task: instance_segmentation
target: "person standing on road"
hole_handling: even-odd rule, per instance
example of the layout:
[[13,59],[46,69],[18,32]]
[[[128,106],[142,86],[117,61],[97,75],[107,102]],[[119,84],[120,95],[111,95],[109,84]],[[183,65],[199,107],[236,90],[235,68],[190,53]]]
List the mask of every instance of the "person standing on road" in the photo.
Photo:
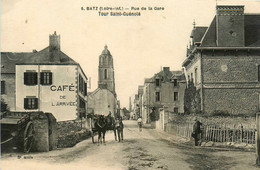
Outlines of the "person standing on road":
[[195,142],[195,146],[198,146],[198,143],[200,139],[200,134],[202,133],[201,128],[202,124],[196,117],[194,120],[195,122],[193,126],[193,130],[192,137],[194,138]]
[[115,126],[118,136],[119,143],[122,139],[122,143],[123,141],[123,129],[124,127],[121,116],[120,118],[117,117],[115,122]]
[[142,131],[142,124],[143,126],[142,117],[140,115],[138,119],[137,120],[137,122],[139,127],[139,131]]

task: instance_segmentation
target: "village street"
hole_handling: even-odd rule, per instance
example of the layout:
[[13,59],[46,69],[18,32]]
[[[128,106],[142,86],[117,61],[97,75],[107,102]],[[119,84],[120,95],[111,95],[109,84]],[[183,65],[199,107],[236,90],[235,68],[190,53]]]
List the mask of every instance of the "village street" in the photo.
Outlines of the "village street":
[[239,150],[219,148],[209,147],[194,147],[191,142],[189,142],[184,139],[148,128],[144,128],[142,132],[139,132],[135,121],[128,120],[130,121],[124,121],[125,126],[124,131],[125,138],[124,143],[115,142],[111,131],[106,134],[106,144],[96,145],[98,144],[92,144],[91,139],[83,141],[72,148],[62,149],[44,153],[32,153],[25,155],[21,155],[20,159],[17,153],[3,153],[1,160],[1,170],[18,169],[34,170],[42,169],[49,170],[54,169],[56,170],[61,169],[65,170],[70,169],[114,169],[179,169],[251,169],[258,169],[255,165],[255,153]]

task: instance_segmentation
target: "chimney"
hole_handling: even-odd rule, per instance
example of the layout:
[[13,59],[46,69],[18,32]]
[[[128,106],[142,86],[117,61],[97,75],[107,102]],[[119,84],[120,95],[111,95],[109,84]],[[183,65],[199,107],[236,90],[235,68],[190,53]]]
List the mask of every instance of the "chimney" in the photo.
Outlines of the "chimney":
[[163,67],[163,71],[164,73],[168,73],[170,70],[170,68],[168,67]]
[[222,5],[216,7],[216,26],[217,46],[222,47],[241,47],[245,46],[244,33],[244,6],[222,6]]
[[55,30],[54,34],[50,35],[49,36],[49,44],[50,60],[52,62],[60,62],[60,35],[57,35]]

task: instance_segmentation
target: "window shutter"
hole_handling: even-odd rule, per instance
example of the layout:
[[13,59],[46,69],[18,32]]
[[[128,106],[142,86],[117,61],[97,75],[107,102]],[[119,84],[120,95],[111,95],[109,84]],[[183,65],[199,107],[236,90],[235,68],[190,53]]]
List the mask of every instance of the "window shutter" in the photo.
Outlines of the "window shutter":
[[37,73],[33,73],[33,82],[32,80],[34,86],[35,85],[38,83],[37,78]]
[[28,109],[28,98],[24,98],[24,109]]
[[5,81],[1,81],[1,94],[5,94]]
[[51,86],[52,82],[52,72],[50,72],[49,75],[49,83]]
[[87,96],[87,83],[84,83],[84,95]]
[[44,84],[44,72],[41,72],[40,75],[40,84]]
[[35,100],[35,108],[33,109],[38,109],[38,98],[33,99]]
[[27,85],[28,85],[28,75],[25,71],[24,73],[24,84]]
[[260,81],[260,65],[258,65],[258,81]]

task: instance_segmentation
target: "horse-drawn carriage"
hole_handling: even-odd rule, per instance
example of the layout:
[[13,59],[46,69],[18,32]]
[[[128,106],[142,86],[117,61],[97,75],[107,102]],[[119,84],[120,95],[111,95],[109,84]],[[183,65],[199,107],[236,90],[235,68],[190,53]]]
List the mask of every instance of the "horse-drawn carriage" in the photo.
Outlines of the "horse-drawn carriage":
[[[119,142],[122,138],[121,132],[119,136],[119,132],[123,131],[123,127],[122,118],[121,121],[121,123],[117,123],[117,121],[120,121],[120,120],[115,120],[115,118],[110,115],[112,114],[106,115],[108,116],[100,115],[94,115],[94,113],[91,117],[91,132],[92,142],[95,143],[94,137],[97,131],[98,135],[98,144],[101,138],[102,137],[103,139],[104,144],[105,142],[105,135],[106,131],[111,130],[114,132],[115,141],[117,141],[117,133],[115,132],[119,131],[118,132],[119,137],[118,135]],[[102,139],[101,142],[102,144]],[[102,135],[101,137],[101,133]]]
[[30,152],[33,147],[35,151],[48,151],[56,148],[56,131],[55,127],[56,123],[56,119],[52,115],[51,113],[35,112],[11,112],[1,112],[0,120],[1,126],[1,147],[4,148],[7,146],[12,146],[26,153]]

